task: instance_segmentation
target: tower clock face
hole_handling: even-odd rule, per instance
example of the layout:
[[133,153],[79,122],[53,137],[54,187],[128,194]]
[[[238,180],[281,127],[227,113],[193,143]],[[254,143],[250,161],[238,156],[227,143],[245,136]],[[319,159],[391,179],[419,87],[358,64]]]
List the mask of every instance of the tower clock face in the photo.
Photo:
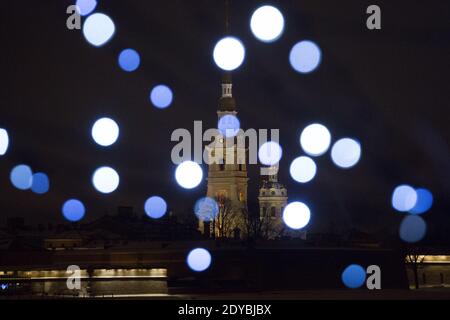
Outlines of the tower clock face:
[[222,143],[224,142],[224,139],[223,138],[219,138],[219,142]]

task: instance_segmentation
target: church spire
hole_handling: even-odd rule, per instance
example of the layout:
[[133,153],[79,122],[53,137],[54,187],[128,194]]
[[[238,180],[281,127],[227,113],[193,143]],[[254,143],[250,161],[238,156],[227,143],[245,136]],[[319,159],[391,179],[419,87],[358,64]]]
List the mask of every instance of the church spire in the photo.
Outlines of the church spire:
[[[222,76],[221,90],[221,96],[219,101],[219,105],[218,112],[236,112],[236,104],[232,94],[232,81],[231,72],[225,71]],[[230,19],[229,4],[229,0],[225,0],[225,12],[224,16],[225,24],[225,36],[228,36],[230,32]]]
[[230,25],[229,20],[230,22],[229,4],[229,0],[225,0],[225,33],[227,36],[230,32]]

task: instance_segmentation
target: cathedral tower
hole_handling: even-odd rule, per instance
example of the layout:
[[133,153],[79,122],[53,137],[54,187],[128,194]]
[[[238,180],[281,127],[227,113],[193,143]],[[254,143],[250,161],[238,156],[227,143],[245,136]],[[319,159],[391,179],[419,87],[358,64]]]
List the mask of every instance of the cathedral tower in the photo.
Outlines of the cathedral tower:
[[[210,236],[217,237],[227,237],[242,238],[246,230],[247,200],[247,186],[248,182],[247,171],[247,150],[244,143],[238,143],[246,140],[242,138],[242,130],[239,130],[236,136],[231,137],[227,137],[218,131],[210,144],[205,147],[205,152],[208,157],[207,197],[215,199],[219,206],[219,212],[216,218],[208,223],[200,220],[199,225],[200,231]],[[231,72],[225,72],[222,77],[221,92],[217,110],[218,122],[224,117],[223,121],[237,116],[236,103],[232,91]],[[229,0],[225,0],[225,33],[227,36],[230,32]]]
[[[247,171],[247,152],[245,145],[241,145],[237,142],[242,133],[238,133],[237,136],[227,138],[218,131],[212,143],[205,147],[209,159],[207,185],[207,196],[216,200],[219,205],[219,213],[217,218],[208,225],[204,225],[201,221],[200,230],[204,232],[209,232],[204,228],[209,228],[210,233],[217,237],[242,237],[245,230],[245,217],[247,206],[247,186],[248,182]],[[225,73],[222,79],[221,92],[217,113],[219,122],[222,117],[229,115],[236,116],[237,114],[235,100],[232,93],[232,83],[230,73]]]

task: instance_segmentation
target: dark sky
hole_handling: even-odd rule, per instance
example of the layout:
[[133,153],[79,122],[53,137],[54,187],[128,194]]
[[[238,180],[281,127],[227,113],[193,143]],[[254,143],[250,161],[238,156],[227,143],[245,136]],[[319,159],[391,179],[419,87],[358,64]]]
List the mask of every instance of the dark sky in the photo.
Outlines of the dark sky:
[[[63,222],[59,209],[66,199],[74,197],[83,201],[87,208],[86,221],[114,211],[117,205],[133,205],[138,212],[143,212],[143,202],[153,194],[164,196],[173,212],[190,211],[196,199],[206,192],[206,181],[192,191],[182,190],[174,180],[174,166],[170,160],[172,131],[177,128],[193,129],[193,120],[203,120],[205,128],[215,126],[221,74],[212,59],[212,48],[224,32],[223,1],[203,0],[173,0],[155,1],[133,0],[99,0],[97,11],[109,14],[116,24],[115,37],[100,49],[89,45],[80,32],[67,30],[65,9],[73,1],[6,1],[1,8],[1,75],[0,126],[9,130],[11,144],[7,154],[0,158],[0,212],[2,221],[9,216],[24,216],[30,222]],[[231,5],[231,34],[242,39],[247,51],[245,63],[233,74],[234,92],[242,128],[279,128],[284,154],[281,164],[280,180],[287,185],[290,200],[302,200],[310,206],[312,212],[311,231],[327,230],[331,224],[343,229],[355,226],[364,230],[397,230],[402,215],[393,211],[389,202],[394,187],[403,183],[429,188],[435,196],[435,205],[424,217],[428,223],[430,233],[450,233],[450,227],[450,163],[449,140],[450,5],[449,1],[270,1],[284,13],[286,27],[283,36],[273,44],[259,43],[251,33],[248,22],[252,11],[265,1],[235,1]],[[328,153],[317,159],[318,173],[313,181],[304,185],[297,184],[289,177],[288,166],[295,157],[303,154],[298,141],[301,130],[311,122],[319,122],[329,127],[334,140],[347,135],[359,139],[362,145],[362,158],[357,166],[349,170],[339,169],[332,164]],[[14,189],[9,181],[10,169],[19,162],[29,164],[35,171],[45,171],[51,179],[51,191],[43,196]],[[323,60],[316,72],[306,75],[295,73],[288,63],[289,49],[303,38],[315,41],[322,48]],[[113,117],[121,128],[119,141],[110,148],[99,148],[90,137],[90,129],[95,120],[103,116]],[[102,164],[112,166],[120,173],[121,183],[116,192],[106,196],[96,192],[90,182],[93,171]],[[159,82],[172,86],[175,96],[173,105],[164,111],[153,108],[148,99],[150,89]],[[121,49],[133,47],[141,54],[141,66],[135,73],[125,73],[117,66],[117,57]],[[365,26],[367,5],[377,3],[382,8],[382,30],[370,31]],[[259,182],[257,167],[250,169],[250,208],[257,209],[256,193]]]

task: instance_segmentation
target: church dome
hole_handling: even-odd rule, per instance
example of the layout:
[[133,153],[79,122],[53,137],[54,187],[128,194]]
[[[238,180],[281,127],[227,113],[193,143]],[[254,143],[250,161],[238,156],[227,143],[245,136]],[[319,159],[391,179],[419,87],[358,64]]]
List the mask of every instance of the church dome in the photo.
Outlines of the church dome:
[[276,181],[263,181],[262,185],[259,192],[260,196],[287,196],[287,190],[284,186],[284,185]]

